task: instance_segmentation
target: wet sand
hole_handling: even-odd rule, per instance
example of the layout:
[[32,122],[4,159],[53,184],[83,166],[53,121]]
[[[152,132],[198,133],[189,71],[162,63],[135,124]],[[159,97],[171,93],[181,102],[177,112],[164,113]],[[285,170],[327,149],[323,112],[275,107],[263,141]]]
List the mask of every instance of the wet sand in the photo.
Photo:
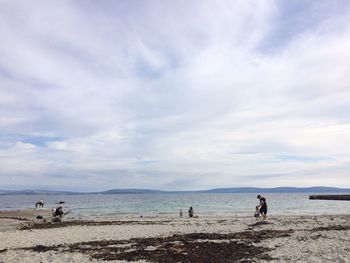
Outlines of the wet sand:
[[33,222],[38,215],[40,215],[48,219],[51,215],[51,210],[42,208],[38,209],[30,209],[22,210],[4,211],[0,211],[0,232],[7,231],[13,231],[17,229],[19,225],[25,224],[26,223]]
[[[17,220],[16,231],[12,228],[7,231],[0,232],[0,262],[349,262],[350,256],[350,215],[326,215],[324,216],[272,216],[266,221],[259,220],[249,217],[224,217],[176,218],[116,218],[112,220],[95,221],[91,220],[76,220],[64,221],[60,224],[29,224],[29,221]],[[0,221],[9,219],[0,216]]]
[[20,210],[4,211],[0,211],[0,219],[3,218],[9,218],[21,220],[30,220],[35,218],[36,216],[41,215],[45,217],[49,217],[51,214],[51,209],[41,208],[39,209],[30,209]]

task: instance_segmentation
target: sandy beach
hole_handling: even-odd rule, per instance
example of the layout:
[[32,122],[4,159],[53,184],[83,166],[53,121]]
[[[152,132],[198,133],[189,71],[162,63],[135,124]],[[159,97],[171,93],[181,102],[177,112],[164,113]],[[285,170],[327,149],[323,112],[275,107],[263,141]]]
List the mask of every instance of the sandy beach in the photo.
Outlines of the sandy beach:
[[38,210],[27,210],[23,211],[1,212],[0,217],[1,230],[0,235],[0,262],[349,262],[350,256],[350,224],[349,215],[299,216],[271,216],[265,221],[247,217],[228,216],[224,217],[177,218],[173,217],[145,218],[117,218],[105,220],[64,220],[59,224],[52,224],[35,221]]

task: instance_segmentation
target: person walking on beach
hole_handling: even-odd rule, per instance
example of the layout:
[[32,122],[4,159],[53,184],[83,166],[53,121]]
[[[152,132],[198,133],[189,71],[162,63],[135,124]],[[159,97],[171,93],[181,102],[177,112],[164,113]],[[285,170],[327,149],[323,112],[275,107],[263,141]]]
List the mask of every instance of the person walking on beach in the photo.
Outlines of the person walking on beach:
[[267,207],[268,209],[267,205],[266,198],[261,196],[262,195],[258,195],[257,198],[257,200],[258,198],[260,202],[259,209],[260,214],[262,215],[264,220],[266,219],[267,211]]
[[183,212],[181,208],[179,211],[179,217],[182,218],[183,216]]
[[189,217],[192,218],[194,215],[194,211],[192,207],[193,206],[191,206],[188,212],[189,213]]

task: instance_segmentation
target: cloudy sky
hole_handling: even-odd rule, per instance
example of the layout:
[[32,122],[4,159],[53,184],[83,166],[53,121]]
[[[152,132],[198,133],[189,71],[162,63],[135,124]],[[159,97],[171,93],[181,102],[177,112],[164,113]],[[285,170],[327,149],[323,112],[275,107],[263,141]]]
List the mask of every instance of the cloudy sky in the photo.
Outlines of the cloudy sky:
[[169,190],[181,190],[244,186],[272,187],[277,186],[313,186],[317,185],[350,187],[350,1],[289,1],[246,1],[153,1],[149,0],[121,1],[79,1],[0,0],[0,189],[40,188],[84,191],[117,188],[147,188]]

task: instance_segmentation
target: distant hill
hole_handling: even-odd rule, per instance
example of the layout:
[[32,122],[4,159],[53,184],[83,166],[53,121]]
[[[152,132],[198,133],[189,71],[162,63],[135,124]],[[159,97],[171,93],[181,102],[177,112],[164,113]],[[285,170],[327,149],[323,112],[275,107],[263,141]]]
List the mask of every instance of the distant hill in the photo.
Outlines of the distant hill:
[[78,192],[60,191],[42,190],[0,190],[0,195],[43,195],[41,194],[50,195],[73,195],[82,194]]
[[61,191],[39,190],[18,190],[14,191],[8,190],[0,190],[0,195],[68,195],[91,194],[159,194],[182,193],[194,193],[192,194],[201,193],[266,193],[350,193],[350,188],[345,188],[327,187],[319,186],[317,187],[307,187],[303,188],[291,187],[260,188],[252,187],[220,188],[194,191],[166,191],[147,189],[113,189],[105,191],[84,193],[67,191]]
[[166,191],[157,190],[145,189],[112,189],[110,190],[109,190],[101,192],[97,192],[97,194],[149,194],[162,193],[166,193]]
[[350,192],[350,189],[342,188],[328,187],[324,187],[320,186],[318,187],[308,187],[304,188],[290,187],[286,187],[264,188],[249,187],[227,188],[222,188],[212,189],[200,191],[200,192],[205,193],[305,193],[303,192],[310,193],[322,193],[331,192],[329,193],[338,192]]

